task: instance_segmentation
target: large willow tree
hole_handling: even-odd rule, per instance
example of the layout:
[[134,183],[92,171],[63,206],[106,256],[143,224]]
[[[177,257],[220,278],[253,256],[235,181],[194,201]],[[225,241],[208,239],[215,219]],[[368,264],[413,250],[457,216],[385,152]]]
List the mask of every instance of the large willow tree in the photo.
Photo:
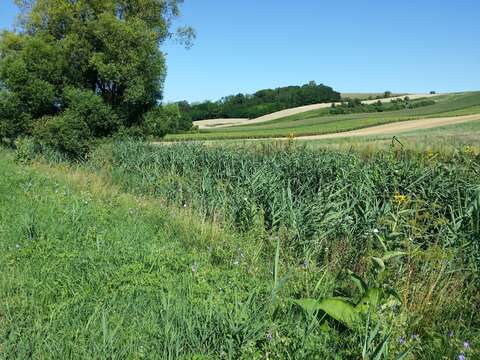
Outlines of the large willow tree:
[[[171,30],[172,22],[179,14],[179,4],[184,0],[16,0],[21,10],[17,30],[4,32],[0,40],[0,133],[2,137],[13,137],[31,132],[40,120],[66,112],[72,99],[72,90],[82,94],[73,98],[87,99],[93,97],[101,98],[105,106],[111,108],[120,123],[128,127],[140,123],[144,114],[156,106],[162,97],[162,89],[166,73],[165,58],[159,47],[166,39],[174,35]],[[193,33],[190,28],[181,28],[176,31],[188,45]]]

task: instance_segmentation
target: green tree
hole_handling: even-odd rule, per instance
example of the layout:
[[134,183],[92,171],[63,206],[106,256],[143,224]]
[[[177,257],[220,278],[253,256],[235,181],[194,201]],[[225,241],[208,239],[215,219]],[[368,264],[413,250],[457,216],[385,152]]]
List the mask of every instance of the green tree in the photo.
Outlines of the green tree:
[[[118,126],[118,120],[126,127],[141,125],[145,113],[156,107],[161,100],[163,85],[166,73],[165,58],[159,47],[166,39],[176,35],[171,29],[173,20],[179,15],[179,6],[184,0],[104,0],[100,1],[84,0],[16,0],[22,12],[19,21],[19,32],[3,32],[0,39],[0,97],[14,99],[15,108],[3,107],[7,101],[0,101],[0,136],[12,137],[27,133],[37,126],[45,127],[44,116],[56,116],[70,109],[67,124],[73,124],[72,118],[84,118],[75,115],[72,109],[76,100],[89,103],[88,113],[93,114],[98,112],[105,114],[107,107],[115,113],[114,120],[88,127],[93,137],[100,137],[112,133]],[[190,45],[194,34],[190,28],[181,28],[177,32],[186,46]],[[93,122],[106,118],[101,115]]]

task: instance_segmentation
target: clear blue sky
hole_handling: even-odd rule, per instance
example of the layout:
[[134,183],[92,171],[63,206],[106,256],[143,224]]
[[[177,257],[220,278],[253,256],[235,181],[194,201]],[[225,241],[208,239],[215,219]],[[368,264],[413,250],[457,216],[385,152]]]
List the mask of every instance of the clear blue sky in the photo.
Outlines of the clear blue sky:
[[[187,50],[171,41],[161,47],[168,55],[168,74],[165,86],[166,101],[217,99],[225,95],[243,92],[251,93],[259,89],[304,83],[310,80],[325,83],[342,92],[368,92],[389,90],[403,92],[480,90],[480,0],[407,0],[401,1],[353,0],[333,1],[311,0],[242,0],[185,0],[182,17],[177,24],[189,24],[196,29],[198,36],[192,49]],[[16,14],[12,0],[0,0],[0,28],[11,28]]]

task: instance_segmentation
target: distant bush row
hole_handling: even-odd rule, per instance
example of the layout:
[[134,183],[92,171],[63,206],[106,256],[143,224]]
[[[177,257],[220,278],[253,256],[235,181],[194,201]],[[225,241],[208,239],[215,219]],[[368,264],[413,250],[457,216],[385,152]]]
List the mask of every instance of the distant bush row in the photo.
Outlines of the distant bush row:
[[411,101],[408,96],[402,99],[393,100],[387,103],[382,103],[381,101],[371,104],[364,104],[358,99],[347,99],[340,104],[341,105],[332,104],[332,108],[329,110],[329,114],[336,115],[344,114],[361,113],[379,112],[418,108],[435,104],[435,100],[423,100]]
[[339,93],[335,91],[331,88],[322,84],[318,85],[313,81],[302,86],[293,86],[261,90],[253,94],[242,94],[227,96],[218,101],[207,101],[200,103],[195,103],[191,104],[185,101],[177,103],[180,109],[183,118],[185,122],[207,119],[224,118],[256,118],[277,111],[289,108],[325,102],[339,101],[341,97]]

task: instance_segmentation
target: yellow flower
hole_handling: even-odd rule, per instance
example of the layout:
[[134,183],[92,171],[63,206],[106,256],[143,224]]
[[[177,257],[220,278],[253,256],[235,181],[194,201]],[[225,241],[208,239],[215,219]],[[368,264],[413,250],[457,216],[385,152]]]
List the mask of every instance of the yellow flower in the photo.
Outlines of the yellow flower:
[[399,205],[402,204],[406,203],[410,200],[409,199],[407,195],[403,195],[397,192],[394,196],[393,198],[393,202]]
[[468,155],[476,155],[476,152],[474,147],[470,146],[466,146],[464,149],[464,153]]

